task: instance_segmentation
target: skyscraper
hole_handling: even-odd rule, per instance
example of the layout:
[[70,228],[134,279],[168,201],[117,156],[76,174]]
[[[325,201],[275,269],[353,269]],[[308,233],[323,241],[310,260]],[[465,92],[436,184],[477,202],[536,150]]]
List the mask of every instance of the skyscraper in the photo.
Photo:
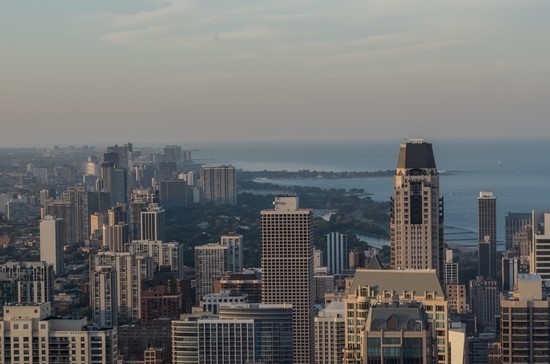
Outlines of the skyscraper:
[[[103,266],[112,267],[116,274],[116,287],[118,310],[118,318],[131,319],[140,318],[141,314],[140,307],[140,300],[142,281],[148,279],[152,278],[154,265],[153,258],[142,255],[137,255],[126,252],[115,252],[101,251],[96,254],[90,256],[90,266],[89,264],[90,277],[92,277],[96,271],[96,267]],[[94,298],[100,293],[96,291],[96,287],[92,283],[91,288],[90,297]]]
[[548,326],[550,319],[550,302],[544,292],[545,289],[542,278],[538,275],[521,274],[518,279],[517,289],[513,292],[503,294],[500,299],[501,313],[501,325],[502,363],[537,363],[550,362],[550,353],[549,349],[550,333]]
[[234,166],[230,165],[203,165],[201,168],[201,176],[204,195],[204,201],[209,204],[220,205],[228,204],[232,205],[236,205],[237,198],[236,185],[236,170]]
[[432,145],[421,139],[408,139],[406,143],[401,144],[397,167],[395,172],[394,195],[391,201],[390,239],[391,243],[391,267],[403,269],[435,269],[440,279],[443,272],[444,258],[443,225],[443,199],[439,197],[439,174],[437,170]]
[[230,364],[253,363],[269,363],[288,364],[293,363],[292,356],[292,309],[286,305],[244,304],[234,304],[221,307],[219,316],[206,313],[197,313],[182,316],[180,320],[172,320],[173,364],[193,363]]
[[479,275],[485,278],[489,278],[494,279],[496,276],[496,256],[497,252],[496,247],[496,199],[492,192],[480,192],[478,200],[478,232],[479,252]]
[[159,241],[157,240],[165,241],[165,210],[156,204],[150,204],[147,210],[141,211],[141,221],[140,228],[141,232],[140,236],[140,240],[148,240]]
[[140,254],[152,257],[155,265],[155,270],[158,271],[168,268],[172,271],[178,272],[177,273],[178,278],[183,278],[184,274],[184,247],[177,242],[169,242],[145,240],[135,240],[125,246],[125,250],[133,254]]
[[228,269],[228,255],[229,247],[218,244],[207,244],[205,245],[195,247],[195,268],[196,290],[196,302],[198,303],[202,300],[204,295],[209,294],[214,292],[213,284],[215,279],[220,278]]
[[531,225],[531,213],[519,213],[507,212],[505,219],[505,249],[509,250],[513,248],[513,241],[516,234],[525,231],[526,227]]
[[298,197],[294,196],[276,196],[274,203],[274,209],[261,210],[261,243],[262,255],[261,259],[262,275],[262,303],[269,304],[279,304],[288,303],[293,305],[293,311],[294,363],[314,363],[314,303],[315,291],[313,261],[312,213],[309,209],[300,209]]
[[550,220],[550,211],[532,211],[532,220],[533,224],[532,229],[532,242],[530,258],[530,274],[537,274],[541,276],[543,280],[548,281],[550,280]]
[[325,309],[321,310],[315,318],[315,352],[316,354],[315,363],[320,364],[328,363],[335,364],[340,364],[343,362],[342,353],[345,346],[345,315],[344,303],[340,301],[334,301],[328,305]]
[[63,224],[63,219],[57,218],[50,216],[45,216],[43,220],[40,223],[40,260],[52,264],[54,269],[55,274],[60,274],[64,272],[64,247]]
[[0,266],[0,275],[4,275],[8,280],[12,280],[15,286],[15,299],[11,301],[23,304],[42,303],[51,302],[53,305],[54,295],[54,272],[52,264],[41,262],[8,262]]
[[471,280],[469,285],[470,299],[470,307],[472,310],[476,321],[476,334],[483,333],[494,333],[496,329],[496,317],[499,312],[499,294],[496,280],[492,279],[484,279],[481,277],[477,277],[476,280]]
[[96,266],[90,278],[94,294],[91,298],[92,311],[94,324],[101,328],[112,328],[117,326],[118,321],[117,282],[116,272],[113,266]]
[[327,266],[329,270],[329,273],[335,275],[342,274],[343,270],[348,269],[348,261],[347,236],[343,234],[335,232],[332,232],[326,235],[326,248]]
[[229,247],[228,254],[228,269],[230,272],[239,273],[243,270],[243,236],[233,233],[231,233],[226,235],[222,235],[220,239],[220,245]]

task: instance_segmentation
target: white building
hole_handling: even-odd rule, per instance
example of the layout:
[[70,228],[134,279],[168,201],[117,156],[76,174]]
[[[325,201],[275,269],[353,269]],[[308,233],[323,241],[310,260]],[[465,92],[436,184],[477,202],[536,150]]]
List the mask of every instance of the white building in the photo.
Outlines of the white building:
[[170,271],[177,271],[180,278],[183,278],[184,274],[184,250],[180,243],[176,242],[171,242],[167,243],[162,241],[140,240],[136,240],[126,246],[126,251],[135,254],[147,255],[153,258],[157,271],[162,267],[170,267]]
[[92,276],[90,278],[90,282],[93,287],[94,294],[91,298],[92,311],[93,315],[93,323],[102,328],[109,328],[116,327],[118,323],[117,276],[116,272],[112,266],[96,266]]
[[0,273],[5,274],[6,278],[14,281],[16,294],[16,302],[23,304],[54,302],[54,291],[53,287],[54,277],[53,265],[45,262],[7,262],[0,266]]
[[[126,252],[110,252],[102,251],[90,257],[90,275],[92,278],[97,266],[108,266],[113,268],[116,272],[116,283],[118,310],[118,314],[119,318],[127,318],[132,319],[141,317],[141,307],[140,303],[141,293],[141,283],[143,279],[151,279],[153,274],[154,266],[153,258],[143,255],[137,255]],[[96,295],[101,294],[101,291],[96,291],[94,285],[91,285],[90,297],[93,300]],[[107,289],[107,287],[97,287],[103,289]]]
[[4,315],[0,322],[0,363],[25,364],[37,363],[44,364],[64,363],[79,364],[114,364],[118,356],[116,328],[105,330],[95,329],[87,325],[86,318],[76,319],[60,319],[51,315],[51,303],[30,305],[10,305],[4,306]]
[[227,235],[222,235],[220,239],[220,245],[229,247],[228,254],[228,270],[235,273],[240,273],[243,269],[243,236],[232,233]]
[[248,295],[245,293],[232,293],[231,290],[221,290],[221,293],[214,293],[208,294],[203,296],[203,299],[200,304],[204,312],[210,312],[214,314],[219,314],[219,308],[221,305],[225,305],[243,303],[247,303],[248,299]]
[[156,204],[150,204],[147,210],[141,212],[140,230],[141,232],[140,236],[140,240],[165,241],[165,210]]
[[174,364],[192,363],[231,364],[254,363],[292,364],[292,308],[287,305],[241,304],[220,306],[220,315],[216,316],[209,313],[197,313],[189,315],[182,315],[181,319],[172,321],[172,360]]
[[345,308],[343,302],[334,301],[328,305],[325,309],[321,310],[315,318],[315,363],[320,364],[341,364],[343,361],[343,351],[345,344]]
[[228,269],[227,265],[229,248],[215,243],[195,247],[195,269],[196,291],[196,302],[200,302],[203,298],[206,295],[214,292],[213,284],[214,280],[221,277]]
[[57,218],[50,216],[45,216],[43,220],[40,223],[40,260],[52,264],[54,269],[55,274],[60,274],[64,272],[64,242],[63,219]]

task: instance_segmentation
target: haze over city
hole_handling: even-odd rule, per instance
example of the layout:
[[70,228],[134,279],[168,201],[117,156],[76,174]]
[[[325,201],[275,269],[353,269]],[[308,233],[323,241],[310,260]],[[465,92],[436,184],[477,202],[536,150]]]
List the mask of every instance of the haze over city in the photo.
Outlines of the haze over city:
[[111,143],[120,142],[120,136],[138,142],[199,141],[203,140],[356,139],[398,138],[410,135],[429,137],[549,137],[547,96],[550,92],[548,1],[463,1],[457,2],[415,1],[199,1],[177,0],[53,1],[10,1],[0,5],[0,39],[3,45],[0,91],[0,112],[3,128],[0,138],[2,146]]

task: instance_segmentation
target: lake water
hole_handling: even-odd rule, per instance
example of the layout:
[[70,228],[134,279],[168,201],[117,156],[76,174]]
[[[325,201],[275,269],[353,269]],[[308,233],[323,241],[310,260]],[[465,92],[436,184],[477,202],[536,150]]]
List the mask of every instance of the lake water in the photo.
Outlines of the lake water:
[[[442,173],[440,177],[441,194],[445,202],[445,241],[466,246],[477,245],[477,198],[480,191],[492,191],[497,198],[497,238],[501,243],[504,239],[504,218],[507,212],[526,212],[550,209],[550,142],[538,139],[526,140],[429,140],[433,145],[438,170]],[[332,171],[370,171],[395,169],[401,140],[363,141],[349,141],[283,142],[245,142],[237,144],[221,143],[192,146],[199,149],[193,156],[197,161],[231,163],[244,170],[298,170],[302,169]],[[362,188],[378,201],[387,201],[392,194],[393,177],[372,177],[374,178],[268,180],[267,182],[290,185],[314,186],[324,188]]]

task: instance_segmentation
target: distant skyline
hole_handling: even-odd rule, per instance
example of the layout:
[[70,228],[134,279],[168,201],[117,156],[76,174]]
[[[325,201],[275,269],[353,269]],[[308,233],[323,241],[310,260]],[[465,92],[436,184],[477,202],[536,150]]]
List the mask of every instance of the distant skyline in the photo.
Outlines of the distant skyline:
[[550,66],[550,2],[543,0],[428,1],[352,0],[330,1],[296,0],[265,1],[115,0],[31,0],[6,2],[0,5],[0,40],[3,44],[0,79],[0,147],[42,145],[150,143],[257,140],[395,139],[413,135],[428,138],[511,137],[550,137]]

